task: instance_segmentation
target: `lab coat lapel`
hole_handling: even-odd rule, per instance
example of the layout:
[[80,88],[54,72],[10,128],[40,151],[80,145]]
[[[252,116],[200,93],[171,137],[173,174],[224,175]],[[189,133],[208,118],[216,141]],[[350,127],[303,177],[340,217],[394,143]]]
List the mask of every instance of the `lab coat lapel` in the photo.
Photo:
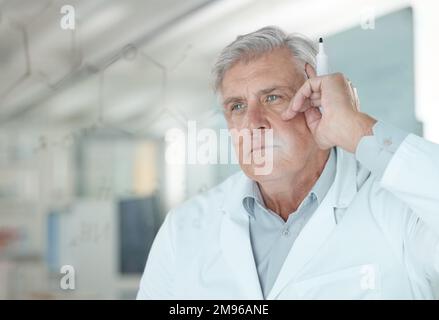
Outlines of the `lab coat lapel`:
[[303,229],[294,243],[287,257],[275,283],[267,298],[274,299],[287,284],[295,278],[303,267],[318,251],[326,242],[336,227],[336,222],[334,214],[334,208],[347,207],[356,193],[356,161],[353,155],[337,148],[337,172],[334,182],[323,201]]
[[250,240],[249,227],[249,217],[242,204],[242,198],[243,190],[252,182],[243,174],[233,187],[228,190],[222,209],[224,216],[221,223],[220,242],[223,254],[233,273],[236,280],[239,284],[247,299],[263,299],[262,291],[260,285]]

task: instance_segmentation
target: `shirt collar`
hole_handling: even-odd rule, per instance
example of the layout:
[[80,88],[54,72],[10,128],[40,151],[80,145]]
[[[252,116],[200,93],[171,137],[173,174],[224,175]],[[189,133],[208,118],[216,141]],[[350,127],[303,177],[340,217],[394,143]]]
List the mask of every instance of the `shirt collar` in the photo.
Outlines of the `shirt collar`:
[[253,216],[254,212],[255,202],[257,202],[264,207],[265,207],[257,182],[253,181],[251,182],[253,183],[248,184],[245,189],[245,193],[243,195],[242,202],[245,209],[249,215]]
[[[336,172],[336,153],[333,147],[329,155],[328,159],[322,172],[320,176],[305,199],[307,199],[310,195],[314,195],[317,199],[319,205],[323,200],[331,186],[334,181]],[[261,206],[261,207],[265,208],[265,205],[257,183],[258,182],[252,181],[252,183],[246,185],[242,198],[242,203],[245,209],[249,215],[254,216],[255,202]]]
[[322,172],[320,176],[316,182],[311,190],[311,193],[314,193],[320,205],[327,193],[331,186],[334,181],[336,173],[336,155],[335,150],[336,149],[332,148],[329,155],[328,159]]

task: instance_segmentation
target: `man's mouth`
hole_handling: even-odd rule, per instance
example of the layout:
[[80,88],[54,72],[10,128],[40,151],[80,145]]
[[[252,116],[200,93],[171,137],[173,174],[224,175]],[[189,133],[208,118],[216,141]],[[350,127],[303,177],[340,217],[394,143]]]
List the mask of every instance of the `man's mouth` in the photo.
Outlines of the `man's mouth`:
[[273,149],[279,147],[278,145],[263,145],[265,146],[260,146],[252,147],[251,149],[251,153],[257,151],[261,151],[267,149],[271,149],[269,148]]

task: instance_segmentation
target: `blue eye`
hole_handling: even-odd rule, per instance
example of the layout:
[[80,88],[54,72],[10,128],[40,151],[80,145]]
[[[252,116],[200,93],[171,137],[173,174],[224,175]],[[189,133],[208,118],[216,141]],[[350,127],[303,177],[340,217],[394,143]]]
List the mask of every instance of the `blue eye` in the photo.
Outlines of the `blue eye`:
[[279,96],[277,95],[268,95],[266,98],[266,102],[270,103],[272,102],[276,102],[274,101],[278,100]]
[[242,103],[236,103],[232,105],[231,110],[234,111],[239,111],[241,110],[246,106]]

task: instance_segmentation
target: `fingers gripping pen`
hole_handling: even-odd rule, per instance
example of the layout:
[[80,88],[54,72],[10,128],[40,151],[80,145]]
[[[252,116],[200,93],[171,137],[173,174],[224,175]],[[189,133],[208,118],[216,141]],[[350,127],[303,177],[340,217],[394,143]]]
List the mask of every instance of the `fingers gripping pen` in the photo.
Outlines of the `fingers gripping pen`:
[[[322,37],[320,37],[319,40],[319,46],[318,53],[316,57],[316,72],[317,76],[320,76],[325,75],[329,73],[329,69],[328,58],[325,52]],[[320,106],[319,108],[320,112],[322,112],[322,108]]]

